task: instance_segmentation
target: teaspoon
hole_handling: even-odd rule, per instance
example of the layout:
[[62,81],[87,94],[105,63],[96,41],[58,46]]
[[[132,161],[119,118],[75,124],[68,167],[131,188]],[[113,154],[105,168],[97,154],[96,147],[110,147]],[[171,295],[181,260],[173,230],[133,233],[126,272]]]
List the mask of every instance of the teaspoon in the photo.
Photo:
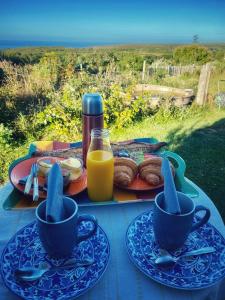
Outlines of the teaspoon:
[[38,267],[26,267],[15,269],[14,273],[16,278],[19,280],[26,281],[34,281],[40,279],[46,272],[61,269],[65,269],[75,267],[83,267],[92,265],[95,261],[91,259],[83,260],[70,259],[64,264],[59,266],[55,266],[51,267],[46,263],[45,262],[41,263]]
[[174,257],[171,255],[166,251],[165,254],[157,258],[156,257],[155,263],[156,265],[168,267],[173,265],[176,263],[182,258],[198,255],[206,254],[211,253],[215,251],[216,251],[216,249],[212,247],[206,247],[187,252],[184,254],[180,256],[176,257]]

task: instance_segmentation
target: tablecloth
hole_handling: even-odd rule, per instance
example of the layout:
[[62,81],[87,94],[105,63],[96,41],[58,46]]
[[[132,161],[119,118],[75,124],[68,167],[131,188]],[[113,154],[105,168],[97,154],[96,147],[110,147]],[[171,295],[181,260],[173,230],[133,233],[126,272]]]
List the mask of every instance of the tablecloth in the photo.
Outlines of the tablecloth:
[[[101,227],[102,227],[108,236],[111,248],[111,254],[108,267],[105,273],[99,282],[88,292],[79,298],[81,300],[149,300],[153,299],[160,300],[172,300],[176,299],[187,300],[225,300],[225,279],[211,287],[200,290],[190,291],[178,290],[164,286],[147,277],[138,270],[131,262],[128,256],[125,245],[125,234],[128,226],[135,217],[143,212],[152,208],[154,202],[142,202],[138,203],[118,204],[110,206],[98,206],[80,207],[78,212],[83,213],[94,214],[97,218]],[[9,211],[4,211],[1,207],[0,212],[0,253],[8,241],[19,229],[35,219],[33,210]],[[209,221],[225,236],[225,229],[224,224],[216,208],[213,203],[205,194],[202,190],[192,183],[195,188],[199,190],[199,197],[193,198],[195,203],[204,205],[211,210],[211,216]],[[15,300],[20,298],[6,288],[0,278],[0,300]],[[0,200],[1,206],[8,193],[12,190],[12,186],[9,184],[0,189]]]

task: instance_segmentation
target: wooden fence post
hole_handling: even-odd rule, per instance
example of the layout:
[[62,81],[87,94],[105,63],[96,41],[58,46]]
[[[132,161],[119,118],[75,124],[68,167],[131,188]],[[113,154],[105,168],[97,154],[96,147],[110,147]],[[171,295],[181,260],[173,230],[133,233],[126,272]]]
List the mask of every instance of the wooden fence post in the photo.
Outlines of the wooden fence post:
[[207,95],[209,83],[210,76],[211,70],[211,64],[209,63],[206,64],[202,66],[204,67],[202,67],[199,79],[197,95],[196,99],[196,103],[201,106],[205,104],[207,99]]
[[142,78],[142,81],[144,81],[146,69],[146,60],[144,60],[143,63]]

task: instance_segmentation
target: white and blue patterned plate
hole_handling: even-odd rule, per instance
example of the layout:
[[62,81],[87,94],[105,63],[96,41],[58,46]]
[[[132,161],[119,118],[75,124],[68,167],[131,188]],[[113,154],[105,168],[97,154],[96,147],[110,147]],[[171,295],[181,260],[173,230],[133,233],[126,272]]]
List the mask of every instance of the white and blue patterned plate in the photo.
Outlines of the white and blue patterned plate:
[[162,284],[173,288],[189,290],[200,289],[214,285],[218,281],[225,277],[225,239],[209,222],[196,231],[190,234],[183,247],[175,251],[170,251],[171,255],[178,256],[187,251],[209,246],[213,246],[216,250],[214,253],[190,257],[180,259],[174,266],[167,268],[158,266],[154,264],[155,259],[159,256],[160,252],[159,246],[155,242],[152,224],[152,211],[147,211],[134,219],[128,227],[126,235],[126,244],[129,256],[134,264],[146,275],[156,281]]
[[[95,285],[103,274],[107,266],[110,253],[110,247],[108,239],[105,233],[99,225],[97,231],[91,238],[80,243],[74,250],[70,258],[76,257],[80,259],[94,259],[94,263],[86,267],[77,267],[66,269],[51,270],[44,274],[38,281],[25,283],[16,281],[14,274],[16,268],[37,266],[42,262],[46,262],[51,266],[55,266],[62,265],[66,259],[60,259],[54,260],[50,258],[42,247],[37,230],[36,222],[33,222],[17,232],[7,244],[3,252],[1,259],[1,275],[6,286],[14,293],[27,300],[61,300],[75,298],[84,293]],[[91,226],[91,222],[82,222],[79,227],[79,231],[85,231]]]

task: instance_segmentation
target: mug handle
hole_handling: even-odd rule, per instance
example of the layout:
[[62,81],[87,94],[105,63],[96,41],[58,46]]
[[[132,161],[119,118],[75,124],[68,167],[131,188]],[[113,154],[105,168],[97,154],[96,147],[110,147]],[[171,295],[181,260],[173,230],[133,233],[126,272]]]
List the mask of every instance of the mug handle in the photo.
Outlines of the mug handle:
[[90,237],[96,232],[98,224],[97,219],[92,215],[85,214],[78,216],[77,224],[79,227],[79,224],[83,221],[89,221],[93,223],[93,228],[88,232],[87,233],[78,235],[77,239],[77,243],[79,243],[84,240],[85,240]]
[[161,154],[162,158],[164,156],[171,159],[175,162],[175,182],[177,190],[184,193],[188,195],[188,194],[192,197],[197,197],[199,196],[199,192],[195,189],[193,185],[192,185],[186,180],[185,175],[186,168],[186,164],[182,157],[175,153],[170,151],[165,151]]
[[205,214],[203,218],[192,226],[191,231],[192,232],[194,231],[206,223],[207,223],[210,217],[210,210],[207,208],[201,205],[197,206],[196,206],[195,210],[195,214],[199,211],[205,211]]

